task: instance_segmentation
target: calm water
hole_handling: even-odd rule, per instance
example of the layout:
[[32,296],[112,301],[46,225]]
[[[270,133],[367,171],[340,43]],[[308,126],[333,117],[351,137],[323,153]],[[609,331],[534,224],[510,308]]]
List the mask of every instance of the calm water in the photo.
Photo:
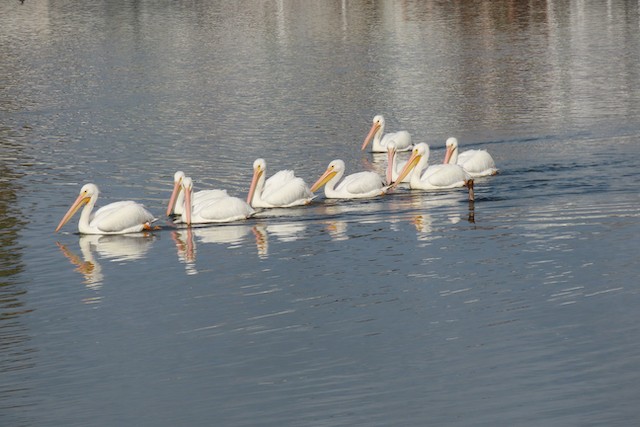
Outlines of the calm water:
[[[634,1],[297,2],[51,1],[25,0],[0,3],[0,200],[2,280],[0,284],[0,426],[165,426],[188,425],[271,426],[452,426],[629,426],[640,420],[640,290],[638,286],[640,236],[640,5]],[[321,196],[308,207],[262,212],[246,222],[188,230],[174,228],[163,217],[176,169],[194,176],[198,188],[223,188],[245,198],[255,157],[265,157],[271,172],[289,167],[311,184],[333,158],[345,159],[348,171],[382,170],[385,160],[359,149],[375,114],[385,114],[389,130],[408,129],[416,142],[429,142],[434,160],[441,161],[446,137],[457,136],[463,148],[485,148],[492,153],[502,174],[476,182],[476,203],[470,206],[463,192],[425,195],[404,189],[381,199],[330,203]],[[96,182],[103,191],[98,205],[122,199],[140,200],[159,217],[163,229],[148,235],[98,237],[75,235],[77,218],[56,235],[53,230],[85,182]]]

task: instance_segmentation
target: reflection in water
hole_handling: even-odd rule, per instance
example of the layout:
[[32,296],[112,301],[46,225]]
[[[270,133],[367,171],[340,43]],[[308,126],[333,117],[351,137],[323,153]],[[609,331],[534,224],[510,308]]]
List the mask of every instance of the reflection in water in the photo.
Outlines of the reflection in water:
[[332,201],[330,200],[325,202],[318,214],[327,219],[322,221],[327,231],[333,240],[340,241],[349,239],[347,232],[349,219],[350,217],[361,222],[370,221],[380,221],[380,204],[375,201],[370,201],[361,203],[350,201]]
[[263,224],[257,224],[253,230],[256,237],[256,245],[257,243],[259,257],[264,259],[268,258],[269,252],[269,237],[272,236],[283,242],[292,242],[303,238],[307,226],[301,222],[288,222],[286,223],[277,223],[266,226]]
[[[539,424],[576,424],[596,415],[601,425],[632,425],[638,414],[632,405],[638,368],[637,321],[632,305],[636,291],[638,215],[635,167],[639,114],[638,2],[533,1],[261,2],[257,8],[230,2],[26,2],[22,8],[17,1],[0,3],[0,69],[3,104],[0,121],[17,130],[27,123],[33,130],[13,138],[35,158],[28,165],[0,140],[0,219],[3,223],[0,258],[7,273],[0,287],[0,425],[62,425],[100,419],[104,425],[135,424],[142,414],[151,425],[202,424],[214,418],[222,425],[359,424],[365,417],[389,425],[402,418],[405,424],[513,424],[538,417]],[[441,160],[446,137],[454,135],[493,152],[506,173],[493,179],[468,210],[465,194],[412,194],[403,190],[373,203],[316,204],[294,211],[310,231],[280,225],[281,218],[259,216],[235,229],[242,237],[226,240],[219,237],[235,228],[177,229],[174,239],[154,242],[157,257],[135,263],[144,276],[125,306],[101,304],[101,311],[68,305],[69,287],[55,285],[76,274],[46,261],[55,240],[44,214],[58,211],[61,186],[82,180],[87,173],[127,195],[140,190],[156,211],[165,195],[164,177],[183,161],[210,186],[245,192],[248,183],[241,158],[268,155],[278,169],[293,168],[312,178],[331,158],[342,158],[356,171],[362,158],[383,175],[385,158],[357,150],[372,114],[389,114],[390,128],[406,127]],[[89,258],[70,243],[67,255],[90,285],[101,282],[100,292],[75,289],[83,294],[104,294],[121,266],[108,263],[95,245],[88,244]],[[203,287],[172,290],[177,278],[216,286],[215,298],[202,298]],[[213,259],[234,261],[224,275],[207,267]],[[372,268],[372,260],[390,255],[394,265]],[[175,330],[200,327],[203,335],[177,335]],[[16,210],[6,209],[18,188],[22,196]],[[633,201],[601,208],[601,199]],[[50,313],[65,317],[63,335]],[[17,409],[34,420],[8,419]],[[17,167],[29,172],[16,180],[10,171]],[[174,269],[157,269],[149,262],[169,263]],[[291,262],[302,251],[318,255]],[[183,265],[199,275],[183,278]],[[408,365],[416,376],[401,375]],[[464,217],[482,224],[471,228]],[[30,224],[17,223],[20,212]]]
[[[154,234],[142,233],[140,234],[118,235],[80,235],[79,242],[81,256],[77,255],[63,244],[56,242],[63,254],[76,268],[75,270],[84,276],[84,282],[88,289],[98,290],[102,285],[104,278],[101,265],[93,254],[96,253],[101,258],[114,262],[134,261],[144,258],[148,252],[155,238]],[[99,301],[100,298],[84,300],[88,303]]]
[[89,248],[81,244],[80,246],[82,254],[82,257],[69,250],[66,246],[58,242],[55,243],[60,249],[65,257],[77,268],[74,270],[80,273],[84,276],[84,282],[88,288],[96,290],[100,288],[103,280],[102,269],[99,263],[96,262],[92,252]]
[[250,234],[254,235],[257,254],[262,259],[268,258],[269,252],[269,239],[270,235],[284,242],[292,242],[303,237],[307,225],[297,222],[277,223],[265,226],[262,222],[254,226],[242,225],[231,225],[195,228],[191,227],[178,230],[172,232],[172,237],[176,245],[178,260],[184,264],[188,275],[199,274],[196,267],[197,251],[196,238],[199,243],[207,244],[211,243],[225,245],[230,248],[240,245],[244,242]]
[[[185,265],[185,270],[188,275],[192,275],[199,274],[196,267],[197,251],[196,237],[200,243],[209,244],[207,243],[225,244],[229,247],[233,247],[242,243],[247,235],[254,232],[254,227],[247,225],[219,225],[217,226],[195,227],[186,227],[172,232],[172,237],[176,245],[177,253],[179,261]],[[256,235],[256,242],[259,253],[263,244],[261,236]]]
[[333,240],[336,241],[348,240],[349,238],[347,234],[347,230],[348,226],[346,221],[334,220],[329,221],[324,221],[325,228]]
[[20,416],[33,404],[31,387],[18,376],[25,370],[35,366],[34,357],[37,350],[30,342],[32,333],[22,320],[23,316],[34,311],[26,305],[27,287],[19,278],[24,271],[23,250],[19,243],[19,231],[28,225],[18,206],[18,194],[22,189],[18,183],[21,175],[16,169],[16,159],[22,158],[22,147],[15,143],[15,135],[8,128],[0,127],[0,375],[2,379],[0,387],[0,395],[3,399],[0,404],[0,425],[28,425]]
[[179,231],[172,231],[171,235],[173,240],[175,243],[179,262],[185,264],[185,270],[188,275],[193,275],[198,273],[195,267],[196,255],[196,249],[193,237],[192,229],[190,228],[183,229]]

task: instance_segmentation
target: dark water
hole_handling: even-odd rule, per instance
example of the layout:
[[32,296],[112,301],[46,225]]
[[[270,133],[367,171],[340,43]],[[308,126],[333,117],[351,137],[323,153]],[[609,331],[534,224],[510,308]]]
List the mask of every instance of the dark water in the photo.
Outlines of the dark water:
[[[4,1],[0,6],[0,203],[2,280],[0,284],[0,426],[166,425],[301,426],[388,425],[533,426],[635,425],[640,417],[639,205],[640,107],[640,5],[630,1],[300,2],[46,1]],[[271,172],[290,167],[311,184],[334,157],[344,159],[349,171],[384,168],[384,159],[358,150],[375,114],[385,114],[389,130],[408,129],[416,142],[429,142],[435,162],[443,158],[445,138],[456,135],[463,148],[485,148],[492,153],[502,173],[476,182],[476,203],[470,206],[463,193],[425,194],[402,189],[382,199],[330,203],[321,196],[309,207],[262,212],[249,221],[216,227],[176,229],[162,219],[163,230],[139,236],[78,236],[74,220],[59,234],[52,232],[84,182],[94,182],[103,190],[98,205],[122,199],[137,199],[162,218],[176,170],[187,170],[199,188],[225,188],[236,197],[247,195],[253,159],[264,156]]]

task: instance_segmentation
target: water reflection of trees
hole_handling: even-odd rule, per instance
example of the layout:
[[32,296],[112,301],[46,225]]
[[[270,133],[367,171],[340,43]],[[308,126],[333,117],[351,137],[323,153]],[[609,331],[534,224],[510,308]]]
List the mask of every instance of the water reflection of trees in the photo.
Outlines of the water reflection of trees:
[[[0,371],[3,375],[3,384],[0,388],[0,393],[11,398],[13,402],[20,402],[31,394],[25,386],[17,386],[11,379],[11,373],[16,374],[33,366],[33,354],[36,350],[29,346],[30,336],[27,326],[20,320],[22,316],[32,311],[27,306],[24,300],[27,291],[20,279],[24,269],[22,250],[19,241],[19,232],[26,224],[21,215],[18,206],[17,194],[20,188],[18,181],[21,175],[16,169],[11,159],[19,158],[21,147],[13,142],[9,130],[5,128],[0,128],[0,148],[2,155],[0,162],[0,323]],[[20,403],[14,403],[14,407],[19,407]]]

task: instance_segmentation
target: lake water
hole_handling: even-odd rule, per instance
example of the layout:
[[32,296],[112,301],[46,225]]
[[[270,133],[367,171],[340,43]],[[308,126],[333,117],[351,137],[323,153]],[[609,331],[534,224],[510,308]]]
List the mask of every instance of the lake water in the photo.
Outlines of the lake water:
[[[0,191],[2,280],[0,284],[0,426],[418,426],[630,426],[640,420],[640,190],[640,4],[634,1],[379,1],[306,2],[286,1],[24,1],[0,3]],[[463,149],[488,149],[502,173],[476,181],[476,202],[470,205],[463,191],[428,194],[401,189],[385,197],[363,201],[326,201],[321,192],[310,206],[261,212],[254,219],[222,226],[177,229],[163,216],[176,169],[194,176],[196,189],[221,188],[245,198],[256,157],[266,158],[270,173],[287,167],[312,184],[335,157],[345,160],[348,172],[384,169],[385,157],[359,150],[375,114],[385,114],[388,130],[409,130],[415,142],[429,142],[434,162],[442,161],[446,137],[457,136]],[[86,181],[101,188],[100,205],[125,198],[139,201],[160,218],[161,230],[143,236],[78,236],[77,217],[56,234],[55,227]]]

